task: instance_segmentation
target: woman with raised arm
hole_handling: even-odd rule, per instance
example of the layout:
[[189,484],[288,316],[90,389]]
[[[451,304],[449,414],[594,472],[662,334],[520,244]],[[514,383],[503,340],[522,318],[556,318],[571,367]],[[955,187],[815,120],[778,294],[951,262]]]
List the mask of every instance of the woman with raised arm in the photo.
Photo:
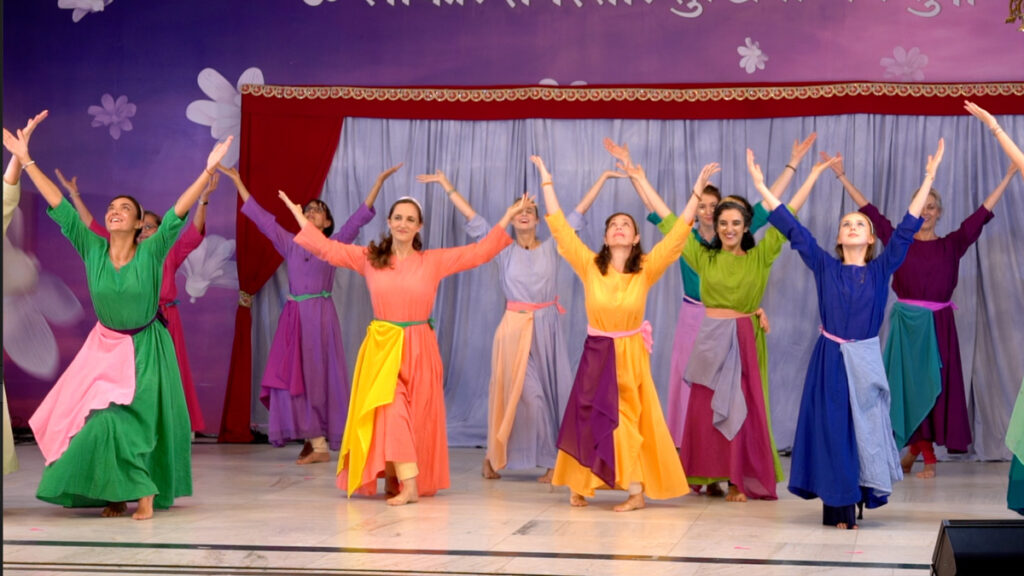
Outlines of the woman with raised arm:
[[[23,169],[23,165],[16,155],[12,155],[3,176],[3,230],[4,238],[20,201],[21,187],[20,177]],[[3,391],[3,474],[6,475],[18,469],[18,462],[15,450],[13,435],[4,386]],[[43,111],[28,121],[22,132],[26,144],[37,125],[48,116],[48,111]]]
[[964,108],[970,113],[984,123],[994,135],[1006,154],[1017,167],[1019,171],[1024,172],[1024,153],[1012,139],[1005,132],[1001,127],[995,117],[986,110],[971,102],[965,100]]
[[[330,461],[329,449],[340,450],[347,418],[351,391],[338,316],[331,294],[336,269],[293,241],[295,235],[285,229],[250,195],[237,170],[223,167],[219,169],[233,180],[243,203],[241,210],[269,240],[286,262],[289,290],[268,355],[267,363],[260,385],[260,400],[269,409],[268,438],[276,446],[284,446],[288,441],[300,439],[305,441],[295,464],[304,465]],[[305,219],[326,237],[340,243],[350,243],[355,240],[361,228],[375,216],[374,203],[385,181],[403,165],[399,164],[379,174],[365,200],[338,231],[332,235],[335,225],[331,211],[322,200],[313,200],[304,207]]]
[[[674,336],[668,388],[669,392],[666,419],[676,447],[681,448],[691,385],[683,378],[705,311],[700,295],[700,278],[681,256],[679,260],[684,292]],[[619,167],[631,174],[631,181],[648,210],[647,220],[656,225],[663,234],[667,234],[675,225],[676,217],[657,193],[646,194],[645,189],[654,191],[640,166],[633,164],[627,145],[617,145],[607,137],[604,142],[606,148],[619,162]],[[697,211],[697,224],[693,227],[693,239],[708,248],[715,237],[714,210],[723,199],[717,186],[709,185],[702,191]],[[816,133],[811,133],[805,140],[793,142],[790,159],[772,186],[773,194],[777,197],[788,187],[797,167],[816,139]],[[742,197],[730,196],[726,198],[743,203],[753,214],[750,233],[754,234],[767,223],[768,212],[760,201],[753,208]],[[807,198],[809,188],[804,193],[793,198],[790,204],[797,211]],[[725,495],[718,483],[707,484],[708,495],[719,496]],[[703,486],[694,484],[693,489],[699,492]],[[767,381],[766,371],[762,377]]]
[[216,145],[207,158],[205,169],[167,212],[158,231],[144,244],[135,242],[144,222],[139,202],[128,196],[116,196],[108,207],[105,220],[109,241],[90,232],[53,182],[30,157],[27,139],[19,129],[17,137],[4,129],[4,145],[20,162],[50,207],[49,212],[84,260],[90,293],[98,322],[81,349],[29,421],[46,463],[37,493],[39,499],[67,507],[104,506],[103,516],[122,516],[129,500],[139,501],[133,519],[151,519],[154,508],[168,508],[176,497],[191,495],[190,425],[173,344],[167,330],[157,319],[162,264],[184,223],[189,209],[197,200],[230,145],[232,137]]
[[[201,194],[191,228],[187,227],[174,243],[169,254],[164,261],[159,304],[159,313],[173,340],[193,434],[206,428],[188,359],[183,326],[178,308],[176,273],[185,260],[202,242],[205,236],[205,223],[210,194],[215,190],[219,181],[219,173],[215,173]],[[106,228],[95,219],[81,198],[76,176],[67,180],[58,168],[55,172],[61,185],[68,191],[70,199],[81,219],[91,231],[105,239],[110,237]],[[142,229],[137,238],[138,243],[147,239],[159,229],[162,219],[156,212],[144,210]]]
[[899,452],[891,432],[889,387],[885,374],[878,334],[884,318],[891,275],[902,263],[922,221],[920,215],[943,155],[944,143],[940,140],[935,154],[928,157],[924,178],[904,217],[881,256],[875,259],[876,241],[869,218],[857,211],[841,217],[835,247],[836,258],[820,247],[812,234],[791,215],[765,186],[760,167],[754,163],[753,153],[748,150],[748,166],[756,186],[771,211],[770,222],[781,231],[814,275],[821,324],[804,383],[792,455],[789,491],[804,499],[822,498],[823,524],[849,530],[857,527],[856,507],[872,509],[886,504],[894,483],[904,478],[899,463]]
[[614,213],[605,222],[604,245],[596,256],[575,234],[561,211],[548,170],[539,156],[531,157],[540,175],[547,213],[546,220],[561,254],[583,282],[589,332],[558,436],[558,453],[551,484],[569,486],[571,506],[584,507],[597,489],[618,489],[628,491],[628,499],[613,508],[617,513],[644,508],[646,495],[659,500],[685,495],[689,490],[664,417],[650,371],[651,326],[644,318],[647,294],[686,243],[699,196],[708,177],[717,170],[717,164],[709,164],[702,173],[697,193],[689,199],[679,224],[646,255],[643,251],[636,221],[626,213]]
[[[891,311],[889,332],[884,351],[885,364],[893,399],[891,417],[898,447],[910,446],[902,461],[903,471],[909,473],[917,456],[924,455],[924,469],[916,475],[921,478],[935,477],[936,458],[933,443],[945,446],[950,453],[964,453],[972,442],[958,338],[953,311],[957,308],[951,299],[958,282],[959,261],[980,236],[983,228],[994,216],[992,212],[1016,171],[1016,166],[1012,164],[1003,179],[977,210],[963,221],[958,229],[946,236],[937,236],[936,225],[942,215],[942,202],[938,192],[931,189],[922,211],[923,223],[908,251],[905,262],[893,275],[892,287],[898,298]],[[892,224],[846,177],[841,158],[837,153],[838,162],[831,166],[851,198],[871,221],[877,238],[887,245],[894,232]]]
[[[503,291],[507,301],[505,313],[495,333],[491,363],[492,372],[489,384],[487,449],[482,466],[482,476],[487,479],[500,479],[498,470],[540,468],[547,470],[538,482],[550,483],[557,454],[557,435],[572,382],[571,366],[559,317],[564,311],[558,302],[557,285],[558,259],[556,246],[552,238],[541,241],[537,236],[538,214],[534,206],[512,219],[515,241],[495,258]],[[436,182],[442,185],[452,203],[467,218],[466,231],[472,238],[480,239],[491,227],[438,171],[435,175],[420,176],[420,182]],[[568,218],[570,227],[578,231],[584,226],[583,217],[609,178],[624,178],[625,174],[607,170],[601,175]]]
[[[701,277],[701,296],[707,309],[683,378],[692,384],[680,455],[691,484],[708,485],[729,481],[727,501],[744,502],[749,498],[777,499],[776,483],[784,478],[772,434],[767,381],[767,324],[759,307],[774,260],[779,254],[785,239],[775,228],[770,229],[758,245],[749,231],[753,213],[744,204],[726,198],[715,209],[716,236],[710,247],[690,242],[683,252],[683,258]],[[802,205],[817,179],[828,166],[824,162],[814,165],[789,207],[795,212]]]
[[453,248],[423,250],[419,232],[423,226],[422,207],[412,197],[403,197],[390,206],[387,231],[380,240],[363,247],[328,240],[304,215],[302,210],[281,191],[280,196],[293,212],[302,229],[294,241],[330,264],[355,270],[366,278],[375,318],[368,327],[355,367],[350,408],[339,460],[337,486],[348,493],[376,494],[378,478],[384,476],[389,505],[405,505],[449,486],[448,454],[443,397],[443,367],[430,315],[440,281],[445,277],[484,264],[512,242],[505,230],[511,219],[533,205],[526,196],[509,208],[496,226],[479,243]]

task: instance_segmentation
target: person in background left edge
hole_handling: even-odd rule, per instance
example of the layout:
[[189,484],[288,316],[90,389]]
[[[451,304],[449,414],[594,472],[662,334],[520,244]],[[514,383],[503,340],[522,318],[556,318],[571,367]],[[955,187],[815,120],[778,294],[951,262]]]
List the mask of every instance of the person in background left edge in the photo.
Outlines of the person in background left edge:
[[[176,273],[185,260],[202,242],[205,236],[205,223],[210,195],[217,186],[220,174],[215,173],[202,193],[193,220],[193,226],[188,227],[175,242],[163,265],[159,310],[173,341],[193,433],[201,432],[205,427],[203,416],[187,354],[183,325],[178,308]],[[61,185],[68,191],[70,199],[81,219],[91,231],[108,240],[110,234],[93,216],[81,198],[76,176],[67,180],[58,168],[56,175]],[[144,213],[142,230],[137,239],[140,243],[152,236],[158,229],[163,219],[156,213],[147,209]]]
[[[20,201],[21,185],[20,178],[23,166],[17,156],[13,155],[3,176],[3,231],[4,237]],[[7,404],[5,386],[3,392],[3,474],[6,475],[18,469],[18,462],[15,450],[12,428]],[[29,139],[36,126],[48,116],[48,111],[43,111],[28,121],[22,132],[26,141]]]
[[98,321],[74,359],[44,399],[29,422],[46,463],[36,495],[40,500],[68,507],[103,507],[104,518],[125,515],[128,501],[139,501],[133,520],[152,519],[155,508],[169,508],[176,498],[192,494],[191,451],[188,415],[173,345],[165,326],[156,320],[163,262],[185,222],[185,218],[229,148],[233,137],[217,144],[206,158],[205,168],[168,210],[158,231],[146,242],[139,244],[136,239],[144,223],[141,205],[131,196],[117,195],[108,206],[105,221],[111,240],[104,240],[89,231],[52,181],[31,158],[27,139],[21,129],[16,135],[3,130],[4,147],[18,157],[36,188],[50,207],[48,212],[83,259],[92,303]]

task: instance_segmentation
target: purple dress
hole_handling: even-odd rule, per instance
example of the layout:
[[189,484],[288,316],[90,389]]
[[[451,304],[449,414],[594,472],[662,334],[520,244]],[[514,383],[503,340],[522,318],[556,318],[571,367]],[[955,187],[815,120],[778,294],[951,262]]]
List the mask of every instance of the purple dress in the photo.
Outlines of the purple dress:
[[[290,440],[326,437],[331,449],[339,450],[344,431],[349,402],[350,386],[337,313],[331,295],[335,268],[314,256],[291,240],[295,237],[275,221],[274,217],[251,198],[243,204],[242,211],[272,243],[287,263],[289,290],[288,300],[283,308],[271,346],[266,369],[261,382],[260,399],[269,410],[269,440],[277,447]],[[373,218],[375,211],[361,203],[359,208],[331,239],[350,244],[356,237],[360,228]]]
[[[515,414],[515,422],[507,443],[507,468],[512,470],[538,467],[553,468],[557,457],[556,442],[561,421],[572,385],[573,375],[558,311],[554,306],[534,311],[533,331],[523,389]],[[502,289],[507,301],[514,302],[544,303],[554,301],[557,296],[557,274],[559,259],[556,243],[549,237],[535,250],[525,250],[515,242],[500,252],[494,259],[499,269]],[[466,231],[472,238],[482,238],[491,228],[484,218],[478,215],[466,224]],[[583,227],[583,216],[574,210],[568,217],[570,226],[576,231]]]
[[[931,241],[915,241],[910,247],[905,261],[893,276],[893,288],[898,298],[942,303],[950,301],[958,282],[959,261],[974,242],[978,239],[985,224],[994,217],[991,211],[982,205],[951,234]],[[951,452],[965,452],[972,440],[968,419],[965,390],[957,332],[952,307],[945,307],[933,312],[935,331],[941,363],[941,391],[931,411],[914,433],[909,442],[928,441],[943,445]],[[871,220],[877,237],[887,245],[893,234],[893,226],[873,205],[868,204],[859,210]]]

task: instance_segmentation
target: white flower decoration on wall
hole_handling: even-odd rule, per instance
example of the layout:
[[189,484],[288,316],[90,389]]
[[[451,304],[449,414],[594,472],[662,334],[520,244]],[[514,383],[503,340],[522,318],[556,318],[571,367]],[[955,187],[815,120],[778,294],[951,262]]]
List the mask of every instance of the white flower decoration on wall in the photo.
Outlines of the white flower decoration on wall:
[[252,67],[243,72],[234,87],[223,75],[211,68],[206,68],[198,74],[198,85],[211,100],[197,100],[190,103],[186,110],[186,117],[195,123],[211,127],[211,134],[214,139],[220,141],[230,135],[236,136],[222,162],[226,166],[230,167],[236,164],[239,156],[241,112],[241,87],[245,84],[264,84],[263,72],[258,68]]
[[68,9],[73,10],[72,15],[73,22],[78,23],[86,14],[97,12],[102,12],[105,6],[111,4],[114,0],[58,0],[58,8],[63,9]]
[[235,253],[236,242],[217,235],[207,235],[202,242],[185,260],[178,273],[183,275],[186,280],[185,290],[190,295],[190,302],[194,303],[196,299],[204,296],[210,286],[222,287],[234,290],[238,289],[237,263],[231,259]]
[[42,380],[50,380],[57,375],[59,350],[56,339],[50,325],[71,326],[82,318],[83,310],[81,304],[72,291],[56,276],[40,268],[39,263],[35,256],[21,249],[23,230],[19,208],[3,242],[3,342],[4,350],[11,360],[27,373]]
[[[539,85],[550,86],[559,86],[559,82],[552,78],[544,78],[539,81]],[[588,82],[581,80],[577,80],[571,82],[568,86],[586,86]]]
[[88,109],[88,113],[94,116],[92,127],[107,126],[111,137],[116,140],[120,138],[122,131],[129,131],[133,128],[130,118],[134,117],[137,111],[137,105],[128,102],[127,96],[122,95],[115,101],[111,94],[104,94],[101,98],[101,106],[92,105]]
[[928,57],[920,52],[919,47],[913,47],[908,51],[901,46],[896,46],[893,51],[893,58],[883,57],[879,62],[885,69],[885,77],[897,79],[904,82],[917,81],[923,81],[925,77],[923,69],[928,65]]
[[760,49],[758,42],[754,41],[749,37],[745,37],[745,46],[738,46],[737,51],[741,57],[739,65],[742,69],[743,67],[748,74],[752,74],[757,70],[764,70],[766,61],[768,60],[768,56]]

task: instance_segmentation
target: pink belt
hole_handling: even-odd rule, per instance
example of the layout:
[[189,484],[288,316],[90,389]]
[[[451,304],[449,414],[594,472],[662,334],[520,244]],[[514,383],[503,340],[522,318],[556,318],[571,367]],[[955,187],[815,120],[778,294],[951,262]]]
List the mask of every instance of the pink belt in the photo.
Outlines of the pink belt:
[[821,326],[819,326],[819,330],[821,334],[828,339],[840,344],[848,343],[852,342],[856,342],[856,340],[852,340],[844,339],[832,334],[827,331]]
[[653,330],[649,321],[645,320],[640,327],[633,330],[610,332],[600,330],[593,327],[588,324],[587,331],[588,335],[593,336],[602,336],[616,339],[630,336],[638,334],[642,336],[646,350],[651,354],[653,346]]
[[565,314],[565,310],[560,304],[557,295],[554,301],[542,303],[535,303],[515,301],[507,301],[506,310],[517,312],[521,312],[534,311],[553,306],[557,308],[560,314]]
[[934,312],[950,306],[954,311],[959,309],[952,300],[945,302],[936,302],[923,300],[903,299],[902,298],[897,300],[898,302],[921,307],[928,309]]

